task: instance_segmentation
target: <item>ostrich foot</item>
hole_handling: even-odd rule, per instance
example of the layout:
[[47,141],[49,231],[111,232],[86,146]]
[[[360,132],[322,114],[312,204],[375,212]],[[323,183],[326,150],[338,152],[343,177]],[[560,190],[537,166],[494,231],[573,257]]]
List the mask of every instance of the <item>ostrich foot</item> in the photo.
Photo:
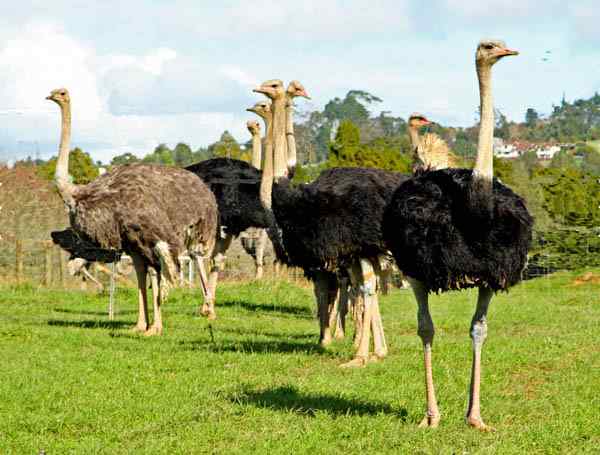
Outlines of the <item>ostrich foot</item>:
[[144,332],[144,336],[153,336],[162,335],[162,327],[154,326],[154,325]]
[[133,332],[138,332],[143,333],[147,331],[148,327],[148,325],[143,323],[138,323],[130,329]]
[[437,415],[432,415],[434,416],[426,415],[422,420],[419,425],[419,428],[437,428],[439,424],[441,417],[439,414]]
[[365,367],[369,360],[369,358],[367,357],[358,356],[348,362],[344,363],[340,365],[340,368],[356,368]]
[[334,338],[337,340],[341,340],[345,338],[345,333],[343,330],[337,329],[335,332]]
[[207,319],[212,320],[216,319],[216,315],[213,304],[205,303],[204,303],[200,309],[198,311],[199,315],[201,315],[207,317]]
[[321,347],[325,347],[330,345],[332,342],[332,338],[330,334],[327,334],[322,337],[319,342]]
[[263,268],[262,266],[258,266],[256,269],[255,276],[255,280],[259,280],[262,279],[263,275]]
[[496,430],[493,427],[486,425],[480,417],[479,418],[475,417],[467,416],[466,421],[468,425],[481,431],[486,432],[492,432]]
[[384,359],[386,355],[387,354],[382,354],[374,353],[376,354],[371,354],[368,359],[368,363],[375,363],[382,362]]

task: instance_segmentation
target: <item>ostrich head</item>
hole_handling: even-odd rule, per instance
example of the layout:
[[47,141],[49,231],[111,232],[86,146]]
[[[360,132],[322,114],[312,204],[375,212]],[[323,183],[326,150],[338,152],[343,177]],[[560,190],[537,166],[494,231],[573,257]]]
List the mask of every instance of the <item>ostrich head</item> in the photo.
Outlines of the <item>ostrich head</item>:
[[289,83],[289,84],[286,91],[287,95],[292,98],[299,97],[303,97],[307,99],[312,99],[308,95],[302,84],[298,81],[294,80]]
[[254,92],[263,94],[272,100],[276,100],[281,98],[285,96],[285,91],[282,80],[274,79],[263,82],[259,87],[258,87],[253,90]]
[[60,88],[51,91],[50,95],[46,97],[47,100],[51,100],[61,106],[67,105],[70,101],[69,91],[65,88]]
[[481,40],[477,48],[476,55],[476,61],[478,65],[485,64],[489,66],[494,64],[503,57],[518,55],[517,51],[509,49],[503,41],[499,40]]
[[260,125],[258,121],[252,120],[248,121],[247,121],[246,125],[248,130],[253,136],[258,135],[260,135]]
[[260,117],[265,118],[271,115],[271,107],[269,102],[265,101],[260,101],[262,102],[258,102],[253,106],[251,107],[246,109],[247,111],[255,113],[260,116]]
[[409,127],[414,128],[421,128],[421,127],[429,125],[433,123],[429,120],[423,115],[419,113],[413,113],[409,118],[408,123]]

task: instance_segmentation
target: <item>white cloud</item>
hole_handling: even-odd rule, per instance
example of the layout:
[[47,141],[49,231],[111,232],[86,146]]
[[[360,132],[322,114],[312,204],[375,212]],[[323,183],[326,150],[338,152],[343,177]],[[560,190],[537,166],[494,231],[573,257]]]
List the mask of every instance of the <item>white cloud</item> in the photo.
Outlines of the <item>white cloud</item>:
[[[127,151],[145,154],[160,142],[172,143],[181,139],[196,146],[215,140],[226,127],[243,139],[245,132],[241,116],[219,111],[213,107],[212,112],[202,112],[200,99],[223,99],[213,81],[204,84],[203,90],[193,92],[192,87],[199,85],[197,72],[186,73],[186,59],[178,59],[177,51],[164,47],[152,50],[142,55],[119,54],[98,56],[93,49],[85,46],[65,33],[61,28],[51,24],[36,23],[25,26],[19,35],[0,46],[0,101],[3,131],[0,135],[0,150],[3,155],[19,155],[25,144],[36,144],[44,150],[58,140],[59,112],[55,105],[44,99],[56,87],[67,87],[71,93],[73,114],[73,145],[83,145],[93,151],[94,158],[107,160],[113,155]],[[221,80],[233,87],[246,85],[253,79],[241,69],[231,66],[214,73],[213,79]],[[127,112],[127,105],[119,104],[115,116],[113,103],[127,103],[131,101],[139,103]],[[165,115],[172,107],[177,115]],[[177,68],[167,69],[171,63],[178,63]],[[0,156],[0,160],[22,156]],[[150,115],[139,115],[146,110],[151,110]],[[190,93],[195,100],[189,106]],[[209,74],[203,67],[204,74]]]

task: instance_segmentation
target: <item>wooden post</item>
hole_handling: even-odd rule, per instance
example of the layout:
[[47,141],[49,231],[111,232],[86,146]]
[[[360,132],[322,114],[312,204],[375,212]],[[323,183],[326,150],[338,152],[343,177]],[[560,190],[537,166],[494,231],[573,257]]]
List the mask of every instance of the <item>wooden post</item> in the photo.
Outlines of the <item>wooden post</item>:
[[15,242],[15,273],[17,282],[21,284],[23,277],[23,245],[22,240],[18,239]]
[[56,252],[57,250],[59,269],[58,267],[59,276],[59,280],[62,287],[66,286],[65,285],[66,279],[65,272],[65,268],[63,260],[63,254],[61,249],[57,247]]
[[50,286],[52,281],[52,242],[43,242],[44,252],[44,259],[45,273],[44,286]]

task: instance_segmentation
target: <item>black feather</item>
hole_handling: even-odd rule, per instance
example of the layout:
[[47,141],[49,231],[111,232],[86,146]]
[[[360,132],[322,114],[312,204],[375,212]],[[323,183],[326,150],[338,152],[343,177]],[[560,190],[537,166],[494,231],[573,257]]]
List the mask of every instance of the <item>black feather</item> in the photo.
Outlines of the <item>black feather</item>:
[[399,186],[385,212],[383,223],[384,238],[399,267],[405,274],[421,281],[432,291],[444,291],[486,285],[495,291],[504,290],[520,281],[527,261],[527,253],[531,244],[533,220],[526,207],[525,200],[494,178],[492,192],[475,197],[476,188],[472,183],[472,171],[465,169],[446,169],[435,171],[425,171]]

